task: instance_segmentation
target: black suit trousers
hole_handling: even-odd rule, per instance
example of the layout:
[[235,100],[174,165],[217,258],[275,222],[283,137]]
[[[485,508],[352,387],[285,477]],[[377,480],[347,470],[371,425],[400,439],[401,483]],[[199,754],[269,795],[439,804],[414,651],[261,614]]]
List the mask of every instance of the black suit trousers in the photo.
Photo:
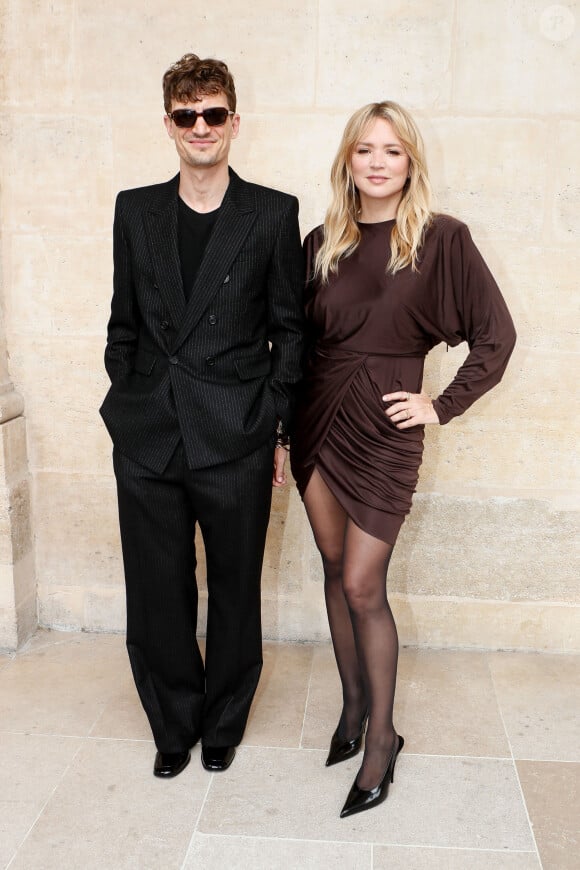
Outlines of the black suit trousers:
[[[159,475],[114,450],[113,459],[117,482],[119,513],[127,597],[127,645],[135,682],[150,723],[157,748],[167,754],[186,750],[200,738],[210,746],[236,745],[241,741],[262,665],[260,580],[272,490],[273,440],[246,457],[220,465],[194,470],[188,468],[181,442],[164,472]],[[198,593],[196,579],[195,524],[199,523],[206,555],[208,598],[205,665],[197,641]]]

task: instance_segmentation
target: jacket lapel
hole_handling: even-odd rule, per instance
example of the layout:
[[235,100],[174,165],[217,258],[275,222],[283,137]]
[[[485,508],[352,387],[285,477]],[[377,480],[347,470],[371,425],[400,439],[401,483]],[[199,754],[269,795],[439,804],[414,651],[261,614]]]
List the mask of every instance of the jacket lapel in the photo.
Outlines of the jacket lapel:
[[145,227],[157,285],[161,296],[167,308],[169,316],[174,323],[182,323],[185,307],[185,298],[182,279],[178,243],[177,202],[179,174],[156,190],[144,218]]
[[255,199],[250,187],[230,168],[230,182],[195,281],[191,293],[182,324],[172,349],[174,353],[196,325],[209,304],[226,279],[231,266],[257,216]]

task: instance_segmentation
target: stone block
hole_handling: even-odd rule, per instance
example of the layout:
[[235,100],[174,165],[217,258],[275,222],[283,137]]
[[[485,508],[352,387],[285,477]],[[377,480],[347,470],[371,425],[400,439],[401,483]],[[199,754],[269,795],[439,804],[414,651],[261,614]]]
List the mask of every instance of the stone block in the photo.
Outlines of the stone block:
[[34,633],[38,627],[37,604],[37,600],[36,587],[33,592],[17,606],[16,614],[17,632],[17,643],[18,647],[22,646]]
[[[7,373],[4,378],[4,372],[1,372],[0,389],[0,424],[3,424],[16,418],[22,414],[23,410],[23,400],[20,394],[15,391]],[[6,355],[5,341],[3,339],[0,348],[0,355]]]
[[266,543],[262,577],[262,589],[264,594],[272,597],[301,598],[307,578],[303,570],[304,554],[308,541],[309,528],[307,518],[297,491],[290,481],[284,489],[274,490],[272,508]]
[[84,627],[85,615],[85,600],[86,592],[83,587],[65,584],[60,586],[52,583],[46,584],[43,580],[43,574],[41,571],[39,579],[38,593],[39,625],[59,630],[77,630]]
[[0,561],[6,563],[16,563],[31,550],[32,542],[30,491],[30,483],[28,478],[24,478],[7,489],[0,488]]
[[[414,509],[395,550],[388,584],[403,610],[402,642],[572,650],[576,616],[578,486],[575,474],[577,421],[574,417],[579,212],[578,147],[578,11],[575,5],[490,1],[484,15],[476,1],[371,0],[359,8],[340,0],[245,4],[224,0],[208,11],[181,4],[167,7],[155,0],[144,10],[136,5],[65,0],[55,8],[24,0],[3,4],[0,122],[3,221],[0,234],[6,332],[0,327],[0,386],[13,380],[25,401],[26,427],[17,393],[1,393],[0,413],[14,418],[3,427],[0,473],[4,486],[0,535],[0,647],[8,634],[13,644],[34,624],[35,555],[39,571],[41,619],[59,627],[123,630],[124,619],[123,577],[109,439],[97,413],[108,384],[102,361],[111,292],[111,228],[116,190],[170,179],[179,167],[174,147],[162,125],[161,74],[187,50],[224,58],[235,74],[242,124],[230,161],[242,177],[299,195],[303,233],[322,222],[329,199],[329,172],[345,122],[356,107],[389,97],[411,108],[423,132],[439,208],[467,222],[514,315],[520,339],[502,384],[447,428],[428,428],[426,453]],[[264,633],[272,639],[328,638],[321,566],[301,501],[292,486],[274,495],[263,573]],[[437,347],[426,364],[425,387],[432,394],[446,387],[467,352],[464,345],[449,352]],[[26,450],[28,436],[37,541],[32,553]],[[206,608],[203,547],[199,545],[200,623]],[[34,74],[26,49],[35,44]]]
[[508,601],[559,602],[574,604],[577,599],[577,578],[580,573],[577,547],[579,511],[552,511],[546,502],[536,499],[450,497],[433,494],[416,494],[411,514],[402,529],[389,569],[389,589],[402,595],[435,596]]
[[[15,595],[15,591],[13,577],[14,566],[10,563],[4,563],[0,562],[0,611],[6,612],[10,610],[14,611],[16,606]],[[0,642],[0,647],[3,645]]]
[[[63,236],[46,233],[32,234],[14,233],[8,251],[6,295],[7,318],[12,332],[45,337],[69,334],[73,336],[99,335],[104,348],[112,291],[112,248],[110,235]],[[111,202],[110,220],[112,225],[113,214]]]
[[46,336],[22,335],[17,338],[12,359],[12,368],[15,380],[26,400],[27,422],[31,446],[30,453],[31,466],[35,468],[56,469],[66,472],[110,473],[111,444],[98,412],[109,385],[103,362],[104,337],[81,336]]
[[[167,134],[163,121],[163,108],[160,84],[156,80],[156,85],[159,89],[159,95],[149,112],[139,113],[131,125],[127,125],[125,114],[114,110],[112,117],[113,159],[113,177],[109,221],[111,228],[113,223],[115,197],[118,191],[170,180],[179,171],[179,161],[174,144]],[[236,167],[235,157],[238,139],[233,141],[231,164]],[[139,157],[135,152],[135,141],[139,141]]]
[[[3,176],[3,203],[4,229],[24,233],[48,232],[74,235],[77,228],[89,228],[96,233],[110,232],[112,189],[112,157],[110,120],[107,116],[58,113],[51,111],[49,103],[44,111],[34,115],[34,135],[31,135],[30,119],[25,112],[6,114],[0,120],[3,130],[0,157],[0,166]],[[35,181],[31,190],[31,177]]]
[[[555,350],[522,348],[518,345],[501,383],[477,402],[464,414],[440,429],[428,427],[423,467],[421,471],[421,488],[437,489],[451,483],[458,487],[499,487],[507,495],[514,489],[543,489],[549,499],[549,490],[554,487],[554,474],[558,475],[558,491],[578,492],[576,461],[576,422],[572,413],[571,426],[562,426],[561,417],[556,408],[562,398],[576,393],[575,354]],[[426,367],[424,389],[431,395],[438,395],[452,380],[467,353],[467,348],[464,344],[447,352],[441,347],[431,354]]]
[[[36,545],[38,580],[44,596],[47,588],[55,586],[59,602],[69,586],[79,592],[86,588],[123,586],[123,580],[115,485],[112,477],[45,472],[39,472],[36,477]],[[82,616],[84,612],[73,597],[72,613]],[[65,612],[68,606],[64,597],[62,606]]]
[[125,632],[126,626],[126,610],[125,589],[124,584],[122,586],[110,587],[94,587],[86,590],[83,626],[89,631]]
[[578,312],[577,276],[580,269],[580,257],[577,251],[564,247],[513,245],[506,244],[498,255],[488,261],[510,308],[518,334],[518,353],[527,348],[544,351],[549,354],[559,351],[577,354],[580,350],[580,334],[577,328]]
[[576,5],[535,3],[519,0],[507,3],[502,0],[491,0],[486,4],[484,16],[478,0],[463,0],[457,7],[454,76],[454,106],[459,113],[473,113],[521,115],[575,114],[580,110],[580,93],[576,85],[580,71],[579,56],[579,31]]
[[[29,549],[21,558],[13,564],[13,578],[14,598],[16,609],[19,610],[26,606],[31,598],[35,598],[36,594],[35,555],[33,550]],[[34,605],[33,609],[36,614],[36,606]]]
[[26,427],[24,417],[19,416],[2,423],[0,430],[0,484],[9,487],[22,479],[28,472],[28,465],[26,443]]
[[[577,250],[578,240],[580,233],[580,170],[578,164],[578,143],[580,139],[580,122],[571,120],[561,122],[558,127],[557,134],[558,141],[557,146],[558,159],[556,169],[555,190],[553,212],[554,235],[558,243],[568,243],[574,246],[574,254]],[[569,88],[572,92],[580,90],[577,88]]]
[[36,581],[34,567],[34,554],[30,552],[16,563],[0,564],[0,649],[7,650],[15,650],[32,635],[37,625],[37,614]]
[[528,244],[542,243],[546,189],[539,181],[550,175],[550,156],[553,151],[553,131],[547,122],[533,119],[507,118],[442,117],[431,119],[428,157],[439,209],[456,216],[468,224],[474,238],[499,240],[502,246],[515,240]]
[[[317,12],[307,0],[279,0],[274,14],[271,5],[261,0],[251,4],[241,4],[235,0],[223,0],[212,10],[179,4],[169,6],[158,0],[152,0],[146,14],[137,6],[122,6],[110,0],[96,7],[87,0],[78,0],[76,42],[78,49],[75,101],[82,106],[124,106],[154,113],[162,110],[161,80],[165,69],[187,51],[224,60],[234,74],[240,109],[249,112],[257,106],[279,106],[300,107],[312,104],[314,97],[318,18]],[[176,38],[178,34],[189,34],[185,40]],[[131,36],[129,51],[126,43],[128,32]]]
[[[2,101],[4,105],[17,107],[21,110],[33,108],[37,112],[39,106],[56,103],[67,110],[71,103],[74,78],[74,49],[73,36],[76,24],[75,0],[63,0],[57,4],[46,6],[28,2],[7,2],[2,5],[2,67],[4,74],[0,73]],[[30,52],[26,50],[26,46],[34,46],[34,65],[32,69]]]
[[18,643],[17,618],[15,613],[11,608],[5,609],[0,606],[0,651],[4,653],[16,650]]
[[[303,235],[322,223],[330,198],[330,171],[349,111],[326,112],[322,115],[314,115],[304,112],[292,114],[290,120],[287,113],[278,111],[242,117],[240,133],[232,152],[232,163],[239,173],[246,179],[294,194],[300,199],[300,219]],[[292,146],[288,148],[288,135],[289,123],[292,128]]]
[[513,602],[437,596],[400,595],[393,593],[389,598],[397,624],[400,645],[436,648],[455,648],[535,651],[579,654],[580,650],[580,610],[579,606],[544,602]]
[[385,99],[393,99],[410,107],[448,107],[452,91],[452,68],[450,63],[453,49],[454,4],[449,0],[434,0],[428,4],[420,0],[396,0],[387,4],[375,0],[356,6],[346,0],[321,0],[319,7],[320,22],[317,104],[326,107],[345,107],[348,114],[364,104]]

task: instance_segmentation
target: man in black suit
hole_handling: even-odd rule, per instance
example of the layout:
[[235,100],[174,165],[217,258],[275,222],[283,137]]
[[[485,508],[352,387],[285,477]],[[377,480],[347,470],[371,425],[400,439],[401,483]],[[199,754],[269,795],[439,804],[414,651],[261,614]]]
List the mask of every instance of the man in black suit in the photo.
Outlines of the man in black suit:
[[[285,446],[302,351],[302,262],[296,197],[243,181],[228,167],[228,150],[240,127],[233,79],[225,63],[188,54],[166,71],[163,81],[166,129],[179,155],[180,173],[169,182],[119,193],[114,224],[114,285],[105,361],[112,384],[100,411],[112,438],[127,596],[127,646],[137,688],[151,726],[157,749],[153,773],[164,778],[179,774],[190,760],[190,748],[202,737],[202,763],[207,770],[226,770],[242,737],[261,669],[260,579],[272,486],[285,483]],[[196,640],[198,592],[195,577],[196,558],[194,540],[196,522],[202,531],[207,563],[208,609],[205,665]]]

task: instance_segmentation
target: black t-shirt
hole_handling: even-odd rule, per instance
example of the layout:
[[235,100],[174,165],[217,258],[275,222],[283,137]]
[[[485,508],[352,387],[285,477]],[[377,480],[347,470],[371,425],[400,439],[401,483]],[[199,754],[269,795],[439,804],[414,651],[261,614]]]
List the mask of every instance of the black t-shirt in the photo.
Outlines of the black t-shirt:
[[178,196],[178,232],[179,252],[183,284],[186,301],[189,298],[208,242],[219,212],[219,208],[209,213],[198,213],[191,208]]

